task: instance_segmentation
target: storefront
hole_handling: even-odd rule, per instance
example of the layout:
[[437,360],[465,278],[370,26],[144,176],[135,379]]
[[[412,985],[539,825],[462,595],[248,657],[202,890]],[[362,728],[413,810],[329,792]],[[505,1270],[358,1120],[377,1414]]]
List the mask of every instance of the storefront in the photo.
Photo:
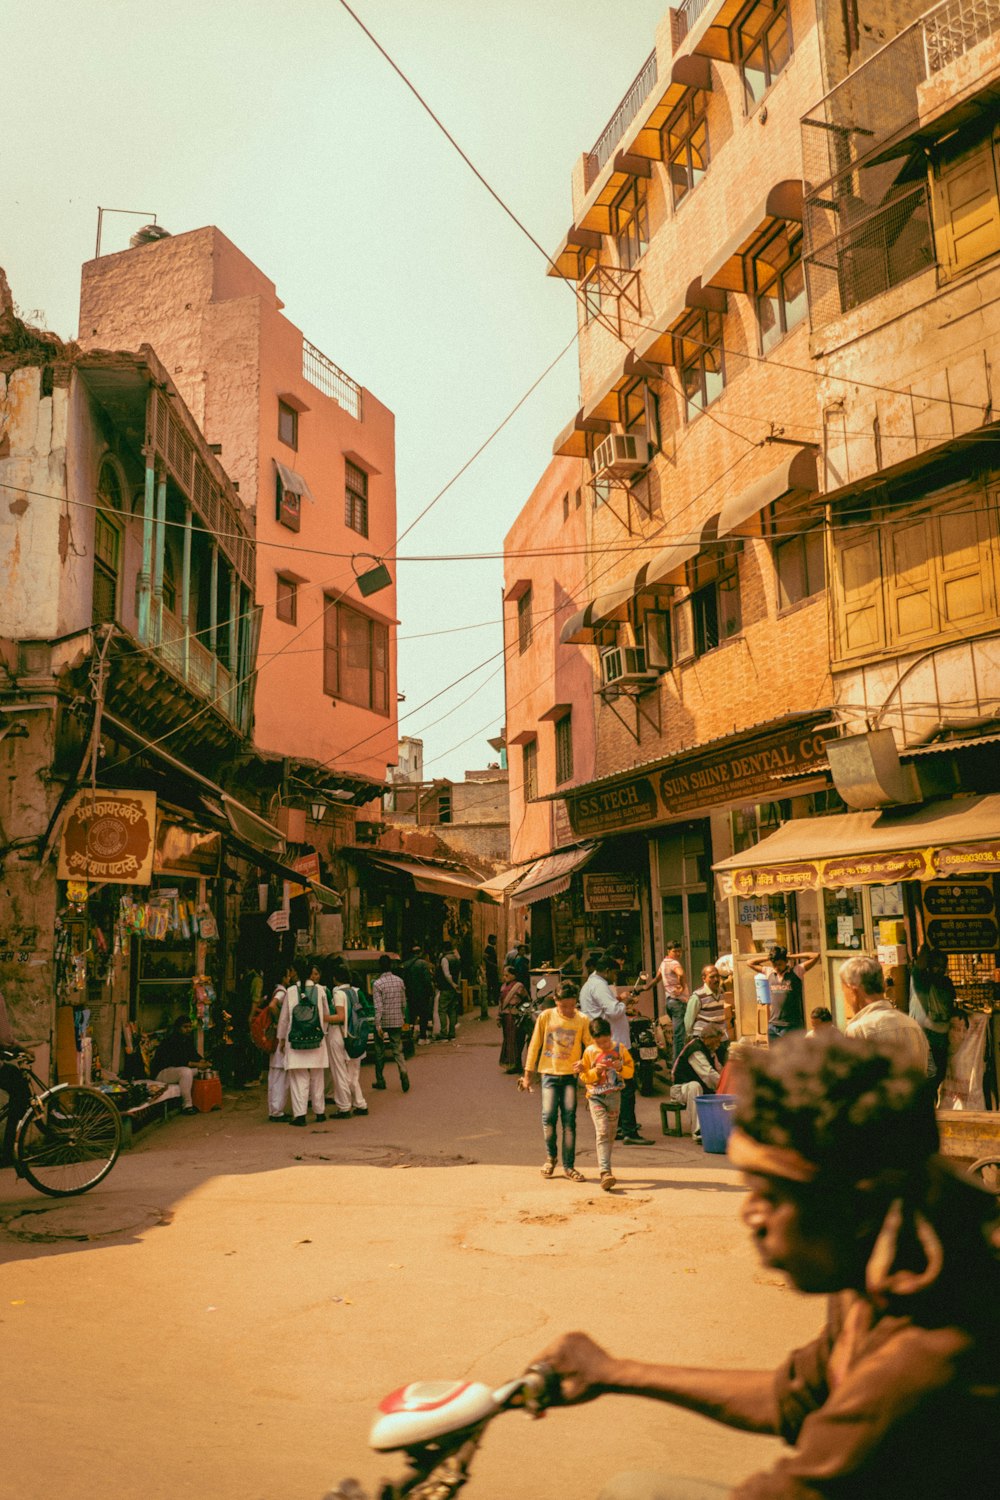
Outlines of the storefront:
[[[823,993],[806,994],[806,1004],[827,1004],[841,1026],[845,1019],[837,974],[842,961],[861,952],[877,955],[885,971],[889,993],[903,1010],[908,1004],[910,964],[923,941],[945,952],[967,1030],[982,1041],[986,1094],[994,1109],[1000,1030],[1000,795],[963,795],[910,808],[842,813],[815,819],[793,818],[760,843],[713,866],[731,911],[737,958],[764,952],[770,941],[784,941],[790,948],[822,955],[814,983]],[[758,1026],[751,970],[736,962],[738,1019],[743,1034],[755,1034]]]

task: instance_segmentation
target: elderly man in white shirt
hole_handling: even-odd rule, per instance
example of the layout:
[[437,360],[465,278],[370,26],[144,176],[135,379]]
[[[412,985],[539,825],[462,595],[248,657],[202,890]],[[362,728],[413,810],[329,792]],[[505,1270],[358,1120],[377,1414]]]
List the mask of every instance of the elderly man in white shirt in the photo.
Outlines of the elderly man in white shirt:
[[[613,1041],[627,1048],[631,1045],[627,1006],[614,992],[612,984],[618,977],[619,970],[617,960],[609,954],[603,954],[597,962],[595,969],[584,982],[579,993],[578,1004],[580,1010],[588,1019],[603,1015],[609,1022]],[[628,1145],[649,1145],[654,1144],[642,1136],[635,1112],[636,1087],[634,1077],[625,1081],[622,1092],[617,1138]]]
[[879,1050],[891,1056],[900,1069],[912,1068],[926,1073],[928,1069],[929,1046],[924,1031],[916,1021],[898,1009],[886,998],[883,969],[874,957],[858,956],[847,959],[840,969],[840,980],[849,1019],[846,1028],[846,1036],[863,1039]]

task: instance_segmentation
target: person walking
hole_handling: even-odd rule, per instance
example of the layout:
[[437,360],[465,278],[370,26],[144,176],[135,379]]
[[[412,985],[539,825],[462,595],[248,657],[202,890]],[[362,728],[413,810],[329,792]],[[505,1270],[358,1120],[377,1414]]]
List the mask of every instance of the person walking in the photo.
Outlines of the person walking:
[[489,934],[483,953],[483,967],[485,982],[487,1008],[499,1005],[501,984],[496,934]]
[[526,941],[520,940],[513,944],[505,959],[505,963],[513,968],[515,975],[530,992],[530,963]]
[[397,1066],[402,1093],[408,1092],[410,1084],[402,1049],[402,1029],[406,1019],[407,994],[403,980],[393,972],[391,956],[382,953],[379,959],[379,972],[373,983],[372,995],[375,1011],[375,1036],[374,1057],[376,1078],[372,1088],[379,1090],[385,1090],[384,1063],[387,1050]]
[[[350,980],[344,961],[337,956],[329,955],[322,962],[323,987],[327,997],[329,1019],[325,1034],[331,1093],[325,1102],[334,1104],[334,1119],[349,1119],[353,1113],[354,1091],[350,1076],[349,1061],[344,1042],[344,1029],[347,1019],[347,996],[342,993],[338,998],[334,992]],[[347,975],[347,982],[339,976]]]
[[612,1149],[616,1134],[622,1092],[625,1081],[634,1075],[634,1065],[630,1051],[612,1040],[610,1022],[602,1015],[589,1022],[592,1041],[576,1066],[578,1077],[585,1085],[589,1111],[594,1124],[601,1190],[610,1192],[616,1184],[612,1171]]
[[532,1092],[532,1075],[540,1075],[542,1102],[542,1125],[547,1159],[542,1169],[543,1177],[552,1178],[557,1163],[557,1120],[561,1125],[561,1151],[564,1176],[579,1183],[585,1179],[575,1166],[577,1091],[576,1067],[591,1039],[588,1020],[577,1008],[577,988],[571,982],[563,982],[557,990],[555,1008],[543,1010],[537,1018],[529,1046],[523,1075],[518,1085],[521,1090]]
[[[580,991],[580,1009],[589,1020],[601,1015],[609,1021],[613,1040],[627,1050],[630,1040],[628,1010],[624,1001],[620,1000],[611,987],[618,977],[618,962],[612,955],[605,953],[596,958],[595,966]],[[634,1075],[623,1082],[617,1136],[626,1145],[645,1146],[653,1144],[641,1134],[635,1111],[636,1086]]]
[[442,955],[439,962],[437,976],[440,999],[441,1040],[455,1041],[457,1019],[461,1003],[461,962],[457,949],[453,943]]
[[402,973],[410,1019],[415,1031],[419,1031],[419,1036],[414,1039],[424,1046],[429,1042],[432,1022],[432,1010],[435,987],[432,970],[420,945],[413,945]]
[[[270,987],[268,999],[258,1009],[265,1008],[269,1011],[268,1034],[275,1040],[275,1050],[270,1052],[267,1081],[268,1120],[274,1123],[288,1123],[288,1081],[285,1066],[284,1048],[277,1046],[277,1027],[288,984],[295,982],[295,970],[290,964],[281,971],[279,980]],[[251,1024],[255,1020],[252,1013]]]
[[328,1061],[326,1038],[330,1017],[326,990],[319,982],[319,971],[315,963],[297,960],[291,965],[295,980],[287,985],[278,1022],[278,1048],[284,1052],[293,1126],[305,1127],[310,1102],[317,1124],[326,1120],[324,1089],[325,1071]]
[[[361,1007],[361,1000],[350,970],[344,960],[334,958],[330,964],[328,978],[330,986],[331,1012],[330,1032],[334,1038],[333,1048],[337,1048],[337,1038],[339,1032],[339,1047],[343,1053],[344,1075],[348,1100],[348,1111],[358,1116],[366,1116],[369,1111],[361,1086],[361,1065],[364,1052],[353,1058],[347,1048],[346,1037],[349,1029],[357,1029]],[[336,1019],[341,1016],[339,1024]]]
[[925,942],[919,948],[910,975],[909,1016],[921,1026],[929,1046],[933,1077],[939,1089],[945,1080],[948,1065],[950,1024],[955,1008],[955,986],[947,971],[947,955]]
[[530,999],[527,991],[510,966],[505,966],[502,986],[499,995],[498,1025],[503,1033],[499,1064],[508,1074],[521,1073],[524,1041],[522,1030],[522,1014],[521,1007],[529,1005]]

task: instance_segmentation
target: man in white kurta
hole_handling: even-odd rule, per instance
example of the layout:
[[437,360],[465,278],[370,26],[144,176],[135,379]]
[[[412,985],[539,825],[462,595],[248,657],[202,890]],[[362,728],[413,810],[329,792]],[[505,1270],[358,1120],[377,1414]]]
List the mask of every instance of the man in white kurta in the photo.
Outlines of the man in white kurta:
[[[318,982],[318,969],[302,967],[297,976],[297,982],[288,985],[281,1009],[278,1025],[278,1047],[284,1058],[289,1090],[293,1125],[305,1127],[307,1111],[310,1102],[317,1122],[325,1121],[325,1071],[328,1061],[326,1038],[330,1016],[326,990]],[[319,1045],[306,1049],[291,1047],[288,1042],[294,1010],[303,996],[316,1003],[322,1035]],[[303,984],[303,975],[308,972],[310,978]]]

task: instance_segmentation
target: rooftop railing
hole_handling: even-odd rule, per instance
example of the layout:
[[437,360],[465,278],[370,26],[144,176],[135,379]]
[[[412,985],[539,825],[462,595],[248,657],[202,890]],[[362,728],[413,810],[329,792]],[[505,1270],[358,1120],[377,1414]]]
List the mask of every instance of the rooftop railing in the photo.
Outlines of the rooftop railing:
[[691,32],[710,0],[682,0],[676,8],[677,13],[679,34],[675,41],[683,38]]
[[318,389],[333,399],[346,411],[358,420],[362,420],[362,387],[307,339],[303,339],[303,377]]
[[587,157],[585,176],[587,189],[591,186],[609,159],[656,82],[657,78],[657,62],[655,48],[645,62]]

